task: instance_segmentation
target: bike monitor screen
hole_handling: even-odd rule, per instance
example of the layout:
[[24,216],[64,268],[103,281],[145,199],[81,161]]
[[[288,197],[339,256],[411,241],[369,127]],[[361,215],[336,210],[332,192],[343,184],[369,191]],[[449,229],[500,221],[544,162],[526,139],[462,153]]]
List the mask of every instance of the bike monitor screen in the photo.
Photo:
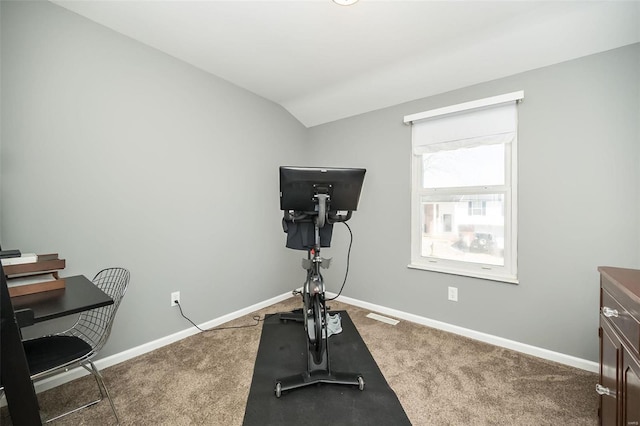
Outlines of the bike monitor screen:
[[361,168],[333,168],[280,166],[280,210],[290,210],[304,212],[310,212],[317,211],[318,200],[315,196],[319,194],[327,194],[329,198],[328,211],[355,211],[357,208],[366,170]]

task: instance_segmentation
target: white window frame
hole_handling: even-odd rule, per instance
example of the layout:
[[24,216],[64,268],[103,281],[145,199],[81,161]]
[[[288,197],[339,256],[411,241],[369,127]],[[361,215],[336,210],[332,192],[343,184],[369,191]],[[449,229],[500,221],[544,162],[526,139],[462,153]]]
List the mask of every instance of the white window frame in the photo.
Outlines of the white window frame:
[[[504,266],[492,265],[431,257],[421,255],[423,211],[421,207],[421,197],[425,195],[447,194],[447,189],[422,189],[422,156],[414,153],[413,148],[411,155],[412,180],[411,185],[411,261],[408,267],[418,269],[474,277],[478,278],[511,283],[518,283],[517,272],[517,160],[517,145],[518,136],[516,131],[515,139],[509,144],[505,144],[505,177],[508,181],[502,186],[484,186],[464,188],[471,194],[494,193],[504,193],[505,212],[505,235]],[[409,115],[404,117],[405,124],[412,124],[416,121],[439,117],[445,115],[512,102],[518,102],[524,99],[524,91],[520,91]]]

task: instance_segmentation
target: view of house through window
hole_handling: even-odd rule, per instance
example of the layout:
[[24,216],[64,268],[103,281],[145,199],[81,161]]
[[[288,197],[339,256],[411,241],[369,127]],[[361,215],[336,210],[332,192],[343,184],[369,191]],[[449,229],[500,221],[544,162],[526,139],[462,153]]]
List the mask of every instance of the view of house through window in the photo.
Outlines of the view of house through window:
[[[474,195],[426,196],[422,198],[422,231],[421,251],[423,256],[495,265],[504,265],[504,199],[502,194],[484,194]],[[472,214],[469,205],[483,205],[482,213]],[[473,212],[480,212],[479,208]]]
[[[495,265],[504,265],[504,244],[505,232],[504,209],[505,161],[505,144],[491,144],[477,147],[446,150],[423,154],[421,160],[422,189],[431,191],[421,196],[422,231],[421,252],[423,256]],[[502,193],[484,193],[489,186],[502,190]]]

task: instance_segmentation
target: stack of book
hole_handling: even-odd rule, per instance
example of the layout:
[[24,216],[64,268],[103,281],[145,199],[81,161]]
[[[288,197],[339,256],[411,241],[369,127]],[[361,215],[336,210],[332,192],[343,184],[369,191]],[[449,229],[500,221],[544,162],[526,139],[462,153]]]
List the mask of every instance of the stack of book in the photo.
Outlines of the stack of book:
[[[4,256],[0,258],[3,267],[13,265],[29,263],[34,263],[39,259],[35,253],[20,253],[18,250],[19,255],[14,255]],[[14,253],[17,252],[13,250],[9,253]],[[3,251],[2,253],[7,253]]]
[[[64,259],[59,259],[58,253],[37,255],[31,253],[23,254],[16,250],[3,251],[0,259],[7,279],[7,283],[10,297],[14,297],[46,291],[61,289],[65,288],[65,283],[64,278],[60,278],[58,272],[66,267],[66,263]],[[10,255],[6,255],[9,251]]]

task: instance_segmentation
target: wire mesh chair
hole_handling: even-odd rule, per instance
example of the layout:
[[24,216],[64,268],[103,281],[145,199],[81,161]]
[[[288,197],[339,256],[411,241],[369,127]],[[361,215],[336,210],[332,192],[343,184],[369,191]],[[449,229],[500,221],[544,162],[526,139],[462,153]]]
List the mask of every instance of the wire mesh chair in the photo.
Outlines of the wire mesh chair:
[[32,381],[36,381],[76,367],[81,366],[94,376],[100,392],[99,399],[45,421],[50,422],[98,403],[106,397],[119,424],[119,419],[113,402],[109,394],[101,374],[92,361],[105,344],[110,334],[113,322],[120,303],[127,289],[130,277],[129,271],[123,268],[106,268],[97,273],[92,282],[113,299],[114,304],[81,313],[76,323],[69,329],[56,334],[23,341]]

